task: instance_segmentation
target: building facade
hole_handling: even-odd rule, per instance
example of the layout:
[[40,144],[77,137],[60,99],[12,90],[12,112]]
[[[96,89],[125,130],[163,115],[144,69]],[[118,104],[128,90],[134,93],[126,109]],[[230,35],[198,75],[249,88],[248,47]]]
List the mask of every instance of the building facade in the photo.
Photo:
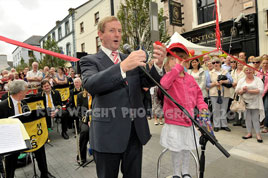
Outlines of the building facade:
[[45,35],[40,41],[41,48],[44,48],[44,44],[50,37],[51,41],[53,39],[57,44],[61,51],[61,53],[66,55],[75,57],[76,52],[75,54],[76,49],[75,49],[74,22],[75,15],[73,7],[69,9],[69,13],[63,20],[59,21],[56,21],[56,26]]
[[[13,62],[13,66],[16,67],[21,64],[22,60],[23,60],[24,63],[29,64],[29,59],[34,58],[38,61],[40,61],[41,57],[41,54],[39,52],[31,50],[24,48],[18,46],[12,53]],[[40,47],[40,43],[39,42],[42,37],[43,36],[31,36],[31,37],[24,41],[24,43],[28,44],[33,46]]]
[[[113,10],[113,15],[116,16],[120,8],[120,4],[125,2],[123,1],[125,0],[94,0],[79,7],[75,9],[76,13],[75,20],[75,26],[76,46],[77,52],[85,52],[89,54],[96,53],[100,47],[101,46],[101,42],[98,36],[97,31],[97,25],[100,19],[104,18],[106,16],[110,16]],[[160,0],[156,0],[157,3],[158,1],[158,8],[163,8],[163,3],[160,2]]]
[[[258,25],[256,0],[227,0],[223,1],[217,0],[217,6],[221,35],[221,41],[223,50],[235,54],[242,51],[246,52],[247,56],[253,55],[258,57],[259,53],[259,46]],[[215,5],[215,0],[164,0],[164,13],[167,18],[168,33],[171,35],[175,32],[179,33],[191,42],[202,45],[215,47],[215,15],[214,11]],[[170,24],[171,20],[178,18],[182,23],[180,24]],[[175,11],[174,12],[174,7],[179,10]]]
[[260,0],[256,1],[258,2],[257,6],[258,12],[258,19],[259,39],[259,43],[260,55],[264,54],[268,54],[268,1],[266,0]]

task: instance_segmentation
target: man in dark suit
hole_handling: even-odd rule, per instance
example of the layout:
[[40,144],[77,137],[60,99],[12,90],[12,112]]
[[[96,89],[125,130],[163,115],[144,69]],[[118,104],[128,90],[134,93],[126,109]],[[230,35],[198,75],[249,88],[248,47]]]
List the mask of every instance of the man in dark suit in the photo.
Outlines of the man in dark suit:
[[69,137],[67,133],[67,125],[68,113],[62,109],[62,105],[61,97],[58,91],[54,90],[52,90],[50,82],[47,80],[43,80],[41,83],[42,92],[38,94],[44,97],[44,104],[47,111],[49,111],[48,117],[47,120],[48,123],[51,122],[51,118],[61,118],[62,130],[62,137],[65,139],[69,139]]
[[76,122],[76,124],[78,132],[80,132],[79,121],[78,123],[79,119],[77,113],[77,105],[78,107],[77,96],[78,94],[83,91],[82,84],[82,82],[80,78],[75,78],[74,81],[74,88],[71,90],[70,91],[69,101],[67,109],[69,113],[69,121],[74,122]]
[[[111,16],[103,18],[98,24],[98,35],[102,42],[101,50],[95,54],[83,57],[80,61],[83,83],[84,88],[93,96],[92,109],[92,116],[90,132],[90,141],[96,166],[98,178],[117,178],[118,176],[120,161],[121,163],[121,169],[124,178],[141,178],[142,160],[142,146],[148,142],[151,136],[142,99],[142,87],[148,87],[153,86],[152,81],[146,77],[138,66],[145,67],[146,55],[144,51],[140,50],[132,52],[129,56],[119,53],[118,49],[120,45],[122,29],[121,25],[116,17]],[[165,47],[154,44],[154,56],[157,60],[149,73],[159,82],[161,78],[160,73],[162,72],[160,68],[166,55],[166,51]],[[158,68],[159,73],[155,69]]]
[[[10,116],[16,115],[25,112],[29,111],[27,104],[22,101],[26,95],[27,91],[27,86],[28,86],[26,82],[22,80],[15,80],[10,83],[9,84],[9,91],[10,95],[7,99],[3,100],[0,104],[0,117],[3,118],[7,118]],[[56,178],[48,172],[45,150],[44,146],[42,146],[42,147],[35,151],[34,152],[38,165],[39,169],[41,173],[41,178]],[[15,171],[17,163],[18,157],[20,153],[14,153],[5,157],[5,166],[6,170],[5,171],[6,173],[5,178],[14,178]]]
[[90,116],[87,114],[89,109],[91,109],[92,97],[85,89],[84,91],[79,93],[77,97],[77,102],[79,110],[79,119],[80,119],[82,123],[81,126],[81,130],[79,140],[79,146],[81,158],[81,160],[80,164],[84,164],[86,162],[87,158],[87,145],[89,141],[89,133],[90,127],[89,129],[90,119],[91,116]]

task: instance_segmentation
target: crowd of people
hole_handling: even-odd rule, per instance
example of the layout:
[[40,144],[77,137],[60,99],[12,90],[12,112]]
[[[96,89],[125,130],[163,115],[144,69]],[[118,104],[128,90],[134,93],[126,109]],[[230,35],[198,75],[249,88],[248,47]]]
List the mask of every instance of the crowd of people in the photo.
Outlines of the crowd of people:
[[[146,54],[141,50],[134,51],[129,55],[122,54],[119,50],[122,30],[121,25],[116,17],[110,16],[101,20],[98,25],[98,34],[102,43],[101,49],[98,53],[84,57],[80,60],[81,72],[81,78],[72,68],[50,67],[46,66],[39,70],[37,62],[33,62],[31,70],[27,67],[22,71],[17,71],[13,68],[9,71],[5,70],[1,72],[0,81],[3,102],[12,101],[14,106],[13,112],[1,115],[7,117],[22,112],[14,105],[21,102],[27,94],[26,90],[36,92],[36,96],[43,98],[44,104],[49,113],[46,117],[47,127],[51,128],[52,122],[60,120],[62,127],[61,135],[65,139],[69,139],[67,130],[75,125],[80,133],[80,147],[79,164],[86,163],[88,140],[92,149],[98,178],[118,178],[119,164],[124,177],[129,178],[141,178],[143,145],[147,143],[151,136],[147,118],[154,118],[154,125],[164,125],[160,139],[160,144],[172,151],[173,178],[191,178],[189,171],[189,164],[190,150],[195,149],[198,136],[197,131],[193,132],[191,121],[167,98],[161,92],[149,78],[143,74],[139,67],[146,67],[154,79],[162,85],[164,89],[196,119],[200,113],[210,113],[215,132],[222,130],[231,132],[228,121],[235,120],[234,126],[245,126],[247,134],[241,137],[248,140],[253,137],[252,126],[256,133],[257,142],[262,143],[261,132],[268,133],[268,78],[266,74],[268,70],[268,55],[258,57],[251,56],[246,60],[246,52],[241,52],[236,56],[241,62],[248,63],[248,67],[229,56],[205,55],[201,58],[185,62],[190,56],[188,49],[180,43],[174,43],[169,46],[169,50],[179,56],[181,60],[166,52],[166,48],[158,44],[153,44],[153,61],[146,65]],[[39,158],[41,178],[54,177],[47,171],[44,146],[39,152],[35,153]],[[18,154],[4,158],[8,167],[7,172],[8,178],[13,178]],[[230,111],[231,102],[239,98],[244,101],[246,106],[244,111]],[[68,88],[68,98],[59,89]],[[142,115],[136,112],[145,107],[146,115]],[[22,88],[15,88],[17,81],[21,82]],[[92,110],[91,117],[87,111]]]

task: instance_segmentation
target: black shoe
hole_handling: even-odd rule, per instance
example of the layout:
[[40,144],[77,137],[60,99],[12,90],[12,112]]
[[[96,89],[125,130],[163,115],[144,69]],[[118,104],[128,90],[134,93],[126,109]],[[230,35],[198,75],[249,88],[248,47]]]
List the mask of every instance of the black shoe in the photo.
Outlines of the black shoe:
[[65,139],[69,139],[69,137],[67,133],[66,132],[62,132],[62,137]]
[[189,174],[183,174],[182,177],[183,178],[187,177],[192,178]]
[[172,176],[172,178],[180,178],[180,176]]
[[245,136],[241,137],[244,139],[248,139],[252,138],[252,135],[247,137]]
[[217,132],[219,131],[219,128],[215,127],[214,126],[214,131]]
[[241,127],[246,128],[246,125],[244,124],[241,125],[243,126]]
[[241,123],[234,123],[233,126],[241,126]]
[[231,132],[231,129],[228,127],[223,127],[222,129],[226,131]]
[[257,139],[257,142],[262,143],[264,141],[261,139]]

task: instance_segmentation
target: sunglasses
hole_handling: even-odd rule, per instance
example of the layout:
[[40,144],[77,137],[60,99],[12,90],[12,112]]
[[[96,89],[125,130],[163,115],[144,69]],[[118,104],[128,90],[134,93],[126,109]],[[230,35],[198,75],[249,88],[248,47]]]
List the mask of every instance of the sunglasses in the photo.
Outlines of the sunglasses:
[[212,62],[212,64],[220,64],[222,62],[219,61],[215,61],[217,62]]
[[252,62],[253,64],[257,64],[261,62],[259,61],[257,62]]

